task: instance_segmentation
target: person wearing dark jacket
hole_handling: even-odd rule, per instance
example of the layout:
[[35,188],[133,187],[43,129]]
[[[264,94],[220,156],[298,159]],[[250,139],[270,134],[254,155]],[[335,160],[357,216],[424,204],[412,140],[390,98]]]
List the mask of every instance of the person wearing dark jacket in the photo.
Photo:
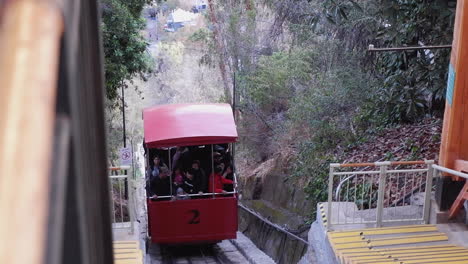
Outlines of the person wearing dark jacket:
[[159,175],[151,180],[151,193],[152,197],[150,198],[156,198],[159,196],[167,196],[171,195],[170,190],[170,186],[171,184],[169,176],[169,171],[166,167],[162,167],[159,172]]
[[204,171],[200,166],[200,161],[198,160],[194,160],[191,166],[194,178],[198,179],[200,182],[200,186],[199,191],[203,192],[207,192],[208,191],[207,188],[208,180]]
[[202,193],[201,188],[201,180],[199,177],[195,177],[195,170],[193,169],[189,169],[186,173],[186,178],[185,176],[184,182],[182,187],[186,194],[200,194]]

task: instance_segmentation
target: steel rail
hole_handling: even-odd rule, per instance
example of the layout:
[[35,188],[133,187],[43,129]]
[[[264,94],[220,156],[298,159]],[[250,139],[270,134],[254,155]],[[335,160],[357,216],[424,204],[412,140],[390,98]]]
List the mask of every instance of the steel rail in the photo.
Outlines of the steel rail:
[[399,51],[414,50],[437,49],[448,49],[452,48],[452,45],[443,45],[423,46],[412,46],[404,47],[376,48],[375,49],[373,45],[369,45],[368,51],[372,52],[389,51]]
[[[221,249],[218,245],[181,245],[177,246],[171,245],[155,245],[160,247],[160,251],[159,253],[162,260],[161,262],[165,264],[180,263],[218,263],[222,264],[245,263],[243,262],[232,261],[227,255],[226,252]],[[240,255],[245,259],[247,259],[243,254],[239,251]],[[152,262],[152,259],[149,260]],[[229,241],[231,244],[233,243]]]

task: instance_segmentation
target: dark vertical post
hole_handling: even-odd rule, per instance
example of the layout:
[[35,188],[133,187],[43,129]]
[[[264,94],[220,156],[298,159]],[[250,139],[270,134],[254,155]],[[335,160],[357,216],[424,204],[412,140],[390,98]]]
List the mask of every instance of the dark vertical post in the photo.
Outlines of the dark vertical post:
[[126,146],[126,131],[125,114],[125,103],[124,90],[124,86],[123,81],[121,86],[122,88],[122,106],[123,124],[123,143],[124,149]]
[[113,264],[111,216],[111,205],[107,164],[106,141],[104,110],[104,71],[102,38],[100,32],[100,7],[98,1],[80,1],[64,1],[63,16],[65,20],[63,53],[64,59],[64,64],[60,65],[64,72],[62,96],[67,97],[63,111],[69,116],[71,127],[71,137],[68,160],[69,165],[65,174],[67,178],[64,201],[65,206],[62,241],[62,257],[60,263],[75,264],[87,263],[92,264]]
[[236,120],[236,72],[234,72],[233,75],[233,93],[232,106],[234,118],[235,122]]
[[134,148],[133,140],[134,139],[130,138],[130,145],[132,156],[132,161],[131,165],[132,171],[132,178],[135,179],[136,179],[135,165]]
[[[236,106],[237,101],[236,90],[236,73],[234,70],[233,77],[233,101],[232,106],[234,119],[235,123],[237,121]],[[236,172],[235,161],[235,143],[231,143],[231,153],[232,153],[231,157],[231,161],[233,172],[234,173]]]
[[210,176],[212,176],[211,180],[212,182],[212,188],[213,198],[215,198],[215,183],[214,166],[214,160],[213,143],[211,146],[211,166],[212,172]]
[[173,191],[172,186],[173,186],[172,175],[173,171],[171,161],[171,149],[169,146],[168,151],[168,160],[170,171],[170,176],[169,174],[170,182],[170,193],[171,197],[173,195]]
[[[126,131],[125,112],[125,104],[124,89],[124,85],[123,80],[121,84],[122,90],[122,106],[123,124],[123,146],[125,149],[126,145]],[[124,199],[128,200],[128,179],[127,177],[124,181]],[[128,171],[126,170],[124,170],[125,173],[128,177]],[[133,157],[133,152],[132,155]]]

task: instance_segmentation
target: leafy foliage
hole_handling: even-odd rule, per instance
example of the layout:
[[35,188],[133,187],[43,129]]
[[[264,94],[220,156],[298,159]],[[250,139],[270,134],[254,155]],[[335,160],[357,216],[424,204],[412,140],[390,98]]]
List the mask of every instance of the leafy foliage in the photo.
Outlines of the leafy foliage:
[[[243,131],[248,134],[244,148],[258,161],[263,161],[285,146],[291,147],[295,152],[290,164],[290,175],[301,179],[312,203],[324,200],[328,163],[334,159],[334,149],[344,149],[363,141],[366,137],[385,126],[401,123],[417,122],[428,115],[440,115],[443,108],[449,56],[449,50],[426,50],[372,53],[366,50],[371,43],[376,47],[393,47],[450,44],[452,39],[455,1],[437,0],[366,0],[362,1],[340,0],[265,0],[261,2],[273,13],[265,12],[257,5],[257,10],[247,10],[243,2],[221,1],[217,7],[225,13],[220,23],[226,45],[227,63],[237,74],[236,82],[240,100],[241,120],[240,125]],[[373,201],[361,201],[363,206]],[[419,151],[415,149],[412,153],[417,156]],[[252,36],[246,29],[254,31]]]
[[[294,34],[299,44],[309,43],[314,40],[313,36],[323,36],[330,40],[341,40],[343,47],[334,51],[341,55],[345,52],[359,51],[365,54],[367,46],[371,44],[380,47],[392,47],[449,44],[452,40],[455,1],[399,0],[357,1],[312,1],[291,0],[287,1],[270,1],[270,5],[277,9],[277,20],[287,21],[290,29]],[[444,105],[444,95],[449,57],[449,50],[420,50],[401,52],[386,52],[368,56],[363,56],[358,64],[364,69],[374,74],[374,78],[381,83],[369,104],[370,110],[368,118],[375,117],[376,121],[388,123],[416,121],[427,114],[438,114]],[[298,7],[292,8],[293,3]]]
[[[375,95],[373,101],[375,110],[372,114],[384,115],[386,122],[414,121],[433,111],[440,111],[443,107],[449,57],[449,50],[418,50],[414,51],[407,51],[399,53],[391,52],[380,54],[377,66],[379,70],[378,77],[382,81],[382,85]],[[427,45],[450,44],[453,36],[454,2],[446,1],[432,1],[412,0],[387,1],[379,3],[383,6],[376,9],[381,22],[376,33],[376,40],[383,46],[414,46]],[[378,105],[385,106],[380,109],[376,107]]]
[[112,101],[118,98],[119,88],[126,85],[125,82],[130,80],[136,76],[145,78],[145,74],[149,73],[151,64],[151,59],[146,52],[147,43],[140,32],[145,26],[144,20],[140,16],[141,11],[147,0],[134,0],[130,1],[116,0],[102,0],[102,29],[105,60],[105,70],[107,98]]
[[310,54],[301,50],[296,50],[289,53],[278,52],[268,56],[262,56],[259,60],[257,69],[249,78],[249,84],[248,91],[249,95],[259,106],[264,111],[268,113],[281,112],[288,109],[290,100],[293,98],[296,92],[300,87],[304,87],[311,77],[310,58]]
[[215,46],[214,42],[213,33],[207,29],[203,28],[202,28],[193,33],[188,39],[194,43],[202,45],[207,47],[207,52],[204,53],[201,57],[199,61],[200,65],[207,65],[213,67],[216,65],[216,58],[217,54],[209,51],[213,51]]

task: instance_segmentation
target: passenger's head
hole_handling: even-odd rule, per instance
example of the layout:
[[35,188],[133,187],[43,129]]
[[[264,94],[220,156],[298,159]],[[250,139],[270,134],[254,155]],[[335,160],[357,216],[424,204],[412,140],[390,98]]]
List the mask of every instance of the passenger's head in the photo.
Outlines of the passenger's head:
[[214,148],[215,151],[221,153],[222,155],[225,151],[225,148],[219,145],[215,145]]
[[186,177],[191,180],[193,179],[194,175],[194,171],[193,169],[189,169],[186,173]]
[[176,175],[183,173],[182,172],[180,168],[175,168],[174,173]]
[[221,168],[223,172],[225,168],[225,164],[221,162],[218,166],[221,167]]
[[213,160],[215,164],[217,164],[221,162],[222,156],[219,152],[214,152],[213,155]]
[[228,173],[232,173],[233,172],[232,165],[230,165],[226,167],[226,172]]
[[216,166],[214,170],[215,173],[220,174],[223,170],[224,169],[220,166]]
[[170,173],[168,168],[166,167],[162,167],[160,170],[159,177],[163,179],[168,177]]
[[185,193],[183,189],[181,188],[177,188],[177,192],[176,190],[177,194],[178,195],[184,195]]
[[198,170],[200,166],[200,161],[198,160],[194,160],[192,163],[192,169]]
[[160,160],[159,156],[155,156],[153,160],[155,166],[159,166],[160,162]]

